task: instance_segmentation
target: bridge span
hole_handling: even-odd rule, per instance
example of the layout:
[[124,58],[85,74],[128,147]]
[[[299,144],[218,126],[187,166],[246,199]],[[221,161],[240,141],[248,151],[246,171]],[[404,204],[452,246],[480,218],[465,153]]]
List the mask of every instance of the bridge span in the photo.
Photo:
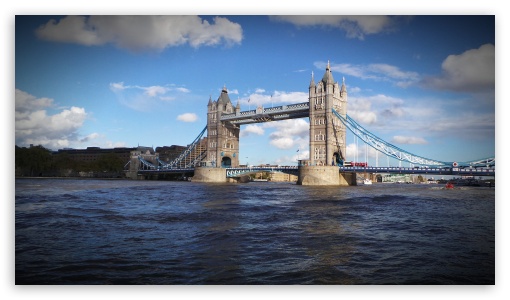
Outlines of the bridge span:
[[[341,166],[337,168],[339,172],[358,173],[389,174],[410,174],[433,175],[471,176],[486,176],[495,177],[495,168],[462,168],[446,167],[440,168],[412,167],[345,167]],[[236,178],[245,175],[261,172],[278,172],[296,175],[298,175],[299,166],[254,166],[252,167],[241,167],[225,168],[227,178]],[[138,171],[139,174],[147,175],[168,174],[186,174],[193,174],[195,170],[194,166],[189,168],[157,169],[147,169]]]

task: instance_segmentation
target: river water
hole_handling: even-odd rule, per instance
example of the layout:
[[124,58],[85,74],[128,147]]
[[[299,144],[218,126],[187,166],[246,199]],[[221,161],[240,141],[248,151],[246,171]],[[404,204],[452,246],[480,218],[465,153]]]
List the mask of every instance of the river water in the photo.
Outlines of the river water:
[[231,285],[344,284],[371,285],[388,284],[495,285],[495,189],[486,187],[461,187],[447,191],[439,185],[387,184],[347,187],[309,187],[286,183],[253,182],[245,184],[209,184],[185,182],[112,180],[45,179],[15,179],[15,284],[88,285],[148,284],[169,285]]

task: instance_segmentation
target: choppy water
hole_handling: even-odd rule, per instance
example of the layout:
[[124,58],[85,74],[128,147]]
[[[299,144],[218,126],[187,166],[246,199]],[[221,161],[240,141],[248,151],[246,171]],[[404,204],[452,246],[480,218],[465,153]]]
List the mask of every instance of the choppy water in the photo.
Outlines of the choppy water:
[[446,191],[435,185],[376,184],[369,186],[345,187],[308,187],[285,183],[207,184],[183,182],[57,179],[17,179],[15,189],[15,284],[366,284],[495,284],[495,190],[488,188],[464,188]]

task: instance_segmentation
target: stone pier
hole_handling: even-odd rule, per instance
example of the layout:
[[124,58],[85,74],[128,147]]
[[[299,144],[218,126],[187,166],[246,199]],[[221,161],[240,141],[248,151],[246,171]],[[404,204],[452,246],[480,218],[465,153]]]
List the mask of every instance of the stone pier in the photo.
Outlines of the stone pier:
[[336,166],[312,166],[300,165],[298,168],[298,178],[297,185],[308,185],[315,186],[328,185],[345,186],[356,185],[356,173],[339,172],[339,168]]
[[227,183],[226,169],[224,168],[208,167],[195,167],[194,174],[194,175],[191,181],[194,182],[220,183]]

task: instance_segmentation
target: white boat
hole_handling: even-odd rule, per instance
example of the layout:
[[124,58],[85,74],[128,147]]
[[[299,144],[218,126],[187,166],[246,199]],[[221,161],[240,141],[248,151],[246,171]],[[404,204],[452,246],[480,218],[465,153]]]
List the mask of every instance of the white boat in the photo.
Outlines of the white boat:
[[372,185],[372,180],[368,179],[364,179],[363,184],[366,185]]

